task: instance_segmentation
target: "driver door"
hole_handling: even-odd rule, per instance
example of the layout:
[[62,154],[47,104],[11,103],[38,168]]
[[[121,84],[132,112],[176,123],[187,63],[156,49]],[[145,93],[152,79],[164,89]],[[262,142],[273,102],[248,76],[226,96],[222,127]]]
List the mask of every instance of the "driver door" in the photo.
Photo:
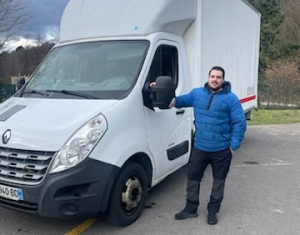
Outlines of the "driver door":
[[[144,111],[146,119],[146,125],[148,136],[148,147],[154,158],[155,163],[154,180],[159,181],[175,170],[184,165],[185,165],[189,157],[191,142],[191,109],[180,109],[173,108],[161,110],[151,106],[151,101],[144,97]],[[175,92],[177,96],[188,92],[189,83],[185,81],[183,83],[183,69],[180,60],[180,54],[178,49],[179,45],[171,41],[161,40],[156,45],[156,49],[153,53],[152,58],[152,62],[147,75],[145,86],[149,86],[150,83],[155,81],[158,76],[168,76],[172,77],[176,88]]]

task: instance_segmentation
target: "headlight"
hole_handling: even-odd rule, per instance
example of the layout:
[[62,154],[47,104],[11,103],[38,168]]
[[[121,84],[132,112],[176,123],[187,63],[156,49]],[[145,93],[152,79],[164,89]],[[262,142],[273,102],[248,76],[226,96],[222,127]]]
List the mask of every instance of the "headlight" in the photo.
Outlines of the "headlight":
[[106,120],[103,115],[99,115],[92,119],[78,130],[67,142],[61,150],[56,154],[50,169],[50,173],[54,173],[62,171],[72,167],[76,165],[85,159],[93,149],[98,142],[107,130],[107,124]]

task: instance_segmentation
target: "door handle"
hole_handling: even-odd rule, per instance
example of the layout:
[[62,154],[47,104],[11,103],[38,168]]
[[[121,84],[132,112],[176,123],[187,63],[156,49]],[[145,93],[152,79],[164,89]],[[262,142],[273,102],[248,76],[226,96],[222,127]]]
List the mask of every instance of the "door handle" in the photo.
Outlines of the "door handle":
[[183,109],[179,110],[177,110],[176,113],[176,115],[180,115],[184,113],[186,111]]

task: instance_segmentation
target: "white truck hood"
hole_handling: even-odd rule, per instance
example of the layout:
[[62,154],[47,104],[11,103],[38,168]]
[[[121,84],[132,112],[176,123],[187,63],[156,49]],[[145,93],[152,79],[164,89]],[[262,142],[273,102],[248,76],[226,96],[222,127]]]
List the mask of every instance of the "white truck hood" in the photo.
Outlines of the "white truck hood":
[[[13,97],[0,105],[0,147],[28,150],[45,151],[59,151],[73,133],[77,131],[81,126],[95,116],[103,112],[103,111],[117,102],[117,100],[101,100],[59,99],[16,98],[18,97]],[[10,129],[10,140],[6,143],[4,135]]]

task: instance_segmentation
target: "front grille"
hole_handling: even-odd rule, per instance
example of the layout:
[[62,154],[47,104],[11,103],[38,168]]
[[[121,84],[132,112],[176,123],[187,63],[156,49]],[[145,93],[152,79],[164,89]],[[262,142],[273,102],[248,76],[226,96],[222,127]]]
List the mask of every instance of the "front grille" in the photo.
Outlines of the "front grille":
[[55,152],[32,151],[3,148],[0,147],[0,180],[17,183],[31,185],[41,182],[44,178],[52,158]]

